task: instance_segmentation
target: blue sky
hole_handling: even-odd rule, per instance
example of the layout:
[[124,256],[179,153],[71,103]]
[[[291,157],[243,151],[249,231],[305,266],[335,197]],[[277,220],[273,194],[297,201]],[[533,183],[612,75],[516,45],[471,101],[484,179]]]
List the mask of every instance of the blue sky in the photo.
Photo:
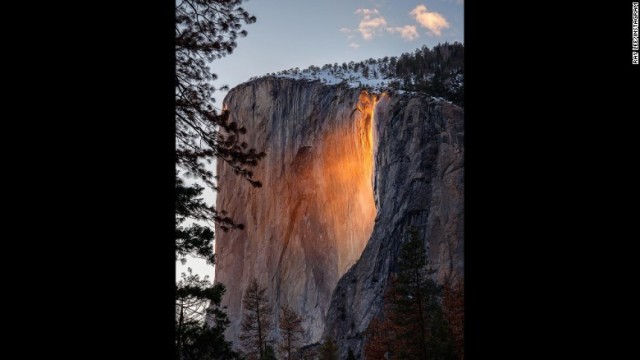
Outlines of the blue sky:
[[[238,39],[238,45],[233,54],[211,63],[211,69],[220,78],[213,84],[218,87],[225,84],[233,87],[253,77],[296,67],[303,69],[311,65],[320,66],[329,63],[338,63],[399,55],[404,52],[410,52],[424,45],[431,47],[440,42],[463,42],[463,0],[432,0],[424,1],[402,0],[250,0],[243,3],[243,7],[251,14],[257,17],[257,22],[243,27],[249,32],[247,37]],[[188,267],[193,268],[194,273],[213,276],[213,268],[200,259],[190,258],[185,266],[178,262],[176,277]],[[208,204],[215,202],[215,195],[208,188],[203,195]],[[220,109],[226,92],[215,92],[216,106]]]
[[[233,54],[211,63],[212,71],[220,77],[214,84],[218,87],[225,84],[232,87],[246,81],[251,77],[297,67],[302,69],[312,65],[320,66],[327,63],[338,63],[399,55],[425,45],[431,47],[440,42],[463,41],[464,27],[463,0],[430,0],[426,1],[404,0],[251,0],[243,2],[243,7],[251,14],[257,17],[257,22],[244,27],[248,32],[248,36],[237,41],[238,45]],[[221,107],[225,93],[220,92],[215,95],[217,107]]]

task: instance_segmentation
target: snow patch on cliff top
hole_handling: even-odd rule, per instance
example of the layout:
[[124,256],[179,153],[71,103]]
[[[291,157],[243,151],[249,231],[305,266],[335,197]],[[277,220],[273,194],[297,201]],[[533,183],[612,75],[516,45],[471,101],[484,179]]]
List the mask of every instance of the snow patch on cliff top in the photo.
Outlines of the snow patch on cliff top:
[[[355,69],[354,67],[330,66],[325,65],[323,68],[312,66],[303,70],[296,68],[273,73],[266,74],[265,76],[271,76],[301,80],[316,81],[320,81],[328,85],[345,84],[353,88],[360,88],[365,87],[380,91],[394,86],[399,86],[401,80],[395,77],[389,76],[380,65],[376,64],[366,64]],[[256,77],[249,80],[257,79]],[[395,85],[391,82],[396,82]]]
[[251,78],[250,80],[266,77],[286,78],[313,82],[317,81],[329,85],[339,85],[369,90],[375,92],[386,92],[423,94],[431,97],[435,100],[441,99],[463,106],[464,100],[464,46],[459,43],[443,43],[430,49],[425,46],[411,53],[404,53],[398,57],[386,57],[378,59],[370,59],[357,62],[326,64],[321,67],[312,65],[305,69],[294,68]]

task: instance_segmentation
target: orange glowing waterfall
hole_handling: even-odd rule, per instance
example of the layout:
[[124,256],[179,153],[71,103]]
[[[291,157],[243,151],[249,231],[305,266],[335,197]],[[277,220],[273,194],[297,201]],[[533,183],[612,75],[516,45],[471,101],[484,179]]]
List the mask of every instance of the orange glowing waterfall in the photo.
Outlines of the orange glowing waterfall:
[[371,234],[376,214],[372,183],[374,155],[373,121],[376,98],[363,90],[349,121],[341,120],[342,124],[333,131],[326,134],[323,140],[316,149],[317,153],[317,160],[311,171],[315,173],[314,177],[318,182],[316,186],[318,198],[314,201],[318,206],[319,218],[324,219],[324,231],[328,232],[329,237],[336,240],[337,275],[341,276],[359,257]]

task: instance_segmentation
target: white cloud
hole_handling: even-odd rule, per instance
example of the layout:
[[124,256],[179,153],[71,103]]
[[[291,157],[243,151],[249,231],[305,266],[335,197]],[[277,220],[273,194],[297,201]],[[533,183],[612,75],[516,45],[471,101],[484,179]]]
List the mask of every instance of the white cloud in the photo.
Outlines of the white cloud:
[[419,5],[408,14],[414,17],[419,24],[428,29],[430,33],[439,36],[441,35],[441,29],[448,28],[450,26],[446,19],[440,14],[436,12],[429,12],[425,5]]
[[400,33],[402,38],[409,41],[415,39],[419,37],[419,35],[416,29],[416,26],[410,25],[406,25],[402,27],[388,28],[386,30],[392,33]]
[[358,14],[363,14],[363,16],[369,16],[375,14],[379,14],[379,11],[376,9],[368,9],[364,8],[366,9],[357,9],[355,13]]
[[[364,40],[371,40],[376,36],[382,35],[385,31],[394,34],[398,34],[405,40],[410,41],[419,37],[416,25],[392,26],[388,26],[387,22],[378,9],[374,9],[360,8],[355,11],[355,14],[360,16],[361,18],[357,29],[352,29],[345,27],[340,28],[340,32],[346,35],[348,40],[354,39],[354,32],[359,32]],[[428,29],[431,34],[441,35],[441,29],[450,27],[447,20],[437,12],[431,12],[423,5],[419,5],[409,13],[419,24]],[[349,46],[356,49],[359,45],[352,41]]]
[[371,40],[376,34],[381,34],[387,24],[386,20],[382,16],[374,17],[371,16],[375,15],[379,15],[379,11],[376,9],[357,9],[355,14],[359,14],[363,17],[359,23],[358,30],[362,34],[363,39],[367,40]]
[[356,43],[353,42],[349,44],[349,47],[353,48],[357,48],[360,46]]

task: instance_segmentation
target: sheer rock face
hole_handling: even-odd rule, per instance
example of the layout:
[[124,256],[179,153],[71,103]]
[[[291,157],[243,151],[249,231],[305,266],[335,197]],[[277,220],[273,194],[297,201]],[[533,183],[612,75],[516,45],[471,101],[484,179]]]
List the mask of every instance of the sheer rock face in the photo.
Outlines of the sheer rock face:
[[[438,270],[436,276],[440,282],[463,275],[463,110],[455,105],[422,96],[397,95],[376,97],[355,89],[281,78],[267,77],[243,84],[231,90],[224,102],[233,119],[248,129],[244,140],[251,146],[268,154],[253,170],[256,179],[262,182],[263,188],[254,188],[235,174],[228,165],[219,161],[217,172],[222,186],[217,195],[217,206],[245,226],[245,230],[216,233],[216,280],[228,286],[223,301],[232,322],[228,331],[229,339],[238,345],[244,288],[254,276],[267,288],[277,324],[280,305],[287,303],[304,316],[305,344],[319,342],[325,334],[337,339],[343,358],[350,347],[357,355],[363,348],[363,333],[372,317],[380,310],[383,291],[388,275],[393,270],[400,245],[408,236],[408,226],[415,226],[428,248],[431,265]],[[275,325],[270,335],[275,339],[277,332]]]
[[409,238],[408,232],[410,227],[415,227],[426,246],[431,267],[437,270],[434,276],[439,283],[460,281],[464,274],[463,160],[464,144],[463,110],[457,106],[423,97],[395,96],[390,99],[384,96],[377,106],[375,120],[376,143],[375,160],[375,198],[378,211],[372,235],[358,261],[339,281],[333,295],[325,323],[325,336],[334,336],[340,348],[342,358],[350,348],[358,355],[363,349],[364,333],[372,318],[378,314],[382,306],[382,299],[389,274],[395,270],[397,257],[401,244]]
[[[282,304],[288,304],[304,317],[305,343],[318,342],[324,329],[324,318],[337,281],[359,257],[371,234],[376,211],[373,196],[373,152],[371,114],[372,103],[367,95],[360,96],[360,91],[286,79],[264,78],[235,87],[225,100],[232,120],[247,128],[247,134],[243,139],[252,147],[267,154],[252,171],[263,187],[254,188],[235,174],[228,165],[220,162],[217,169],[221,187],[217,197],[217,208],[226,210],[236,221],[246,225],[243,231],[216,232],[216,279],[228,287],[223,301],[232,322],[229,331],[230,338],[237,344],[242,314],[242,297],[244,288],[253,277],[269,289],[267,293],[273,305],[276,325]],[[275,326],[270,336],[275,337],[277,331]]]

